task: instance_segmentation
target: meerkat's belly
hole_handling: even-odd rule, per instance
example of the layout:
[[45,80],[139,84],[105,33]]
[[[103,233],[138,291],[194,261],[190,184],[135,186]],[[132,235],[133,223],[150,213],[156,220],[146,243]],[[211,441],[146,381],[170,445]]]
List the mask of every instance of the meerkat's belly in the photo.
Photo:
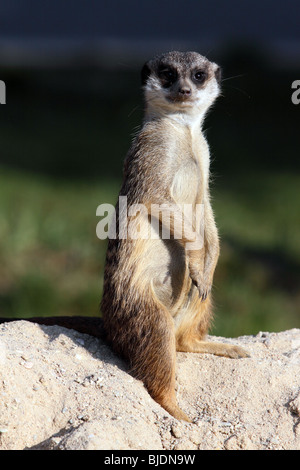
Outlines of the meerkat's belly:
[[[144,238],[135,241],[134,255],[136,270],[131,282],[135,283],[138,279],[138,283],[144,282],[151,285],[158,300],[164,304],[170,311],[172,315],[176,315],[176,310],[184,300],[189,292],[191,282],[188,272],[185,250],[182,244],[171,236],[165,223],[159,225],[159,229],[151,224],[155,220],[155,216],[151,221],[145,214],[138,219],[139,232],[143,234]],[[183,211],[185,205],[189,205],[193,212],[197,203],[202,197],[202,181],[200,168],[196,161],[192,157],[185,158],[174,176],[170,190],[170,214],[172,219],[172,204],[180,205]],[[184,221],[185,214],[182,213],[181,227],[176,232],[177,236],[180,230],[185,230]],[[168,200],[162,200],[161,205],[168,205]],[[166,217],[165,221],[171,220]]]
[[178,301],[181,295],[187,273],[185,254],[183,249],[176,240],[172,240],[156,239],[144,244],[144,251],[141,269],[143,280],[151,285],[158,300],[171,310]]
[[177,204],[195,204],[196,200],[201,199],[201,176],[200,169],[196,161],[191,157],[184,162],[180,165],[174,177],[172,185],[170,190],[171,196]]

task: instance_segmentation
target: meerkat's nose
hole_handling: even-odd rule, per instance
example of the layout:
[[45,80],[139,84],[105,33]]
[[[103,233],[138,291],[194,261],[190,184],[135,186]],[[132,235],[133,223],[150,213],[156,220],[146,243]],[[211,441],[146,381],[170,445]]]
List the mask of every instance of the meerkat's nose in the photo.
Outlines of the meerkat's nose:
[[183,96],[187,96],[191,95],[191,88],[190,88],[187,86],[183,86],[179,88],[179,94],[181,94]]

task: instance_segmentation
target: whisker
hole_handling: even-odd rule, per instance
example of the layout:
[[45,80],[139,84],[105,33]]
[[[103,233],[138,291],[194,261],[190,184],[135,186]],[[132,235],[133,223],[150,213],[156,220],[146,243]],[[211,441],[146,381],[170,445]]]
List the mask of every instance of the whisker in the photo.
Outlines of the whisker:
[[130,112],[127,117],[128,117],[128,118],[132,116],[132,115],[136,110],[140,108],[140,105],[138,105],[134,107]]
[[231,88],[236,90],[240,92],[246,96],[250,99],[251,97],[246,91],[236,87],[230,86],[227,87],[230,88]]
[[238,75],[230,77],[223,79],[222,78],[222,82],[236,78],[244,77],[245,75],[243,74],[239,74],[241,75]]

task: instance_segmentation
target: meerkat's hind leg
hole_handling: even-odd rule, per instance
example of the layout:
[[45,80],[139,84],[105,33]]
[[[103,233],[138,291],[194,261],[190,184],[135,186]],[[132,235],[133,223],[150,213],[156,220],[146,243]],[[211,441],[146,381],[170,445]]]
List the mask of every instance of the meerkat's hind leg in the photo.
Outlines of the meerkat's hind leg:
[[184,331],[181,335],[177,337],[177,341],[176,350],[180,352],[184,352],[205,353],[236,359],[241,358],[245,358],[250,356],[248,352],[243,348],[239,346],[225,343],[209,341],[199,338],[196,331],[194,329],[190,329]]
[[191,327],[186,329],[180,333],[177,337],[176,344],[176,350],[182,352],[206,353],[211,354],[218,356],[229,357],[233,359],[237,359],[250,356],[249,353],[239,346],[232,344],[223,343],[211,341],[206,341],[202,339],[198,332],[196,328],[191,325]]
[[243,348],[239,346],[225,343],[199,340],[196,339],[192,342],[185,342],[181,341],[177,347],[177,351],[186,352],[203,353],[207,353],[211,354],[235,359],[242,358],[250,357],[250,354]]
[[199,308],[197,315],[193,316],[186,315],[176,332],[176,350],[182,352],[207,353],[235,359],[240,358],[245,358],[250,356],[248,352],[239,346],[221,342],[207,341],[205,338],[209,327],[211,315],[211,310],[210,297],[205,302],[198,304]]

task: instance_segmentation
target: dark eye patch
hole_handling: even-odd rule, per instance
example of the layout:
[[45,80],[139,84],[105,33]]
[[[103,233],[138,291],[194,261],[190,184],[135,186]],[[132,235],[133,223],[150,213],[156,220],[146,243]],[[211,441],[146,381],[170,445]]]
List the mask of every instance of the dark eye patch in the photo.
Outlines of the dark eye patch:
[[164,66],[161,66],[158,70],[158,76],[160,79],[162,83],[163,87],[167,88],[168,87],[169,87],[174,83],[176,82],[178,76],[176,70],[172,68]]

